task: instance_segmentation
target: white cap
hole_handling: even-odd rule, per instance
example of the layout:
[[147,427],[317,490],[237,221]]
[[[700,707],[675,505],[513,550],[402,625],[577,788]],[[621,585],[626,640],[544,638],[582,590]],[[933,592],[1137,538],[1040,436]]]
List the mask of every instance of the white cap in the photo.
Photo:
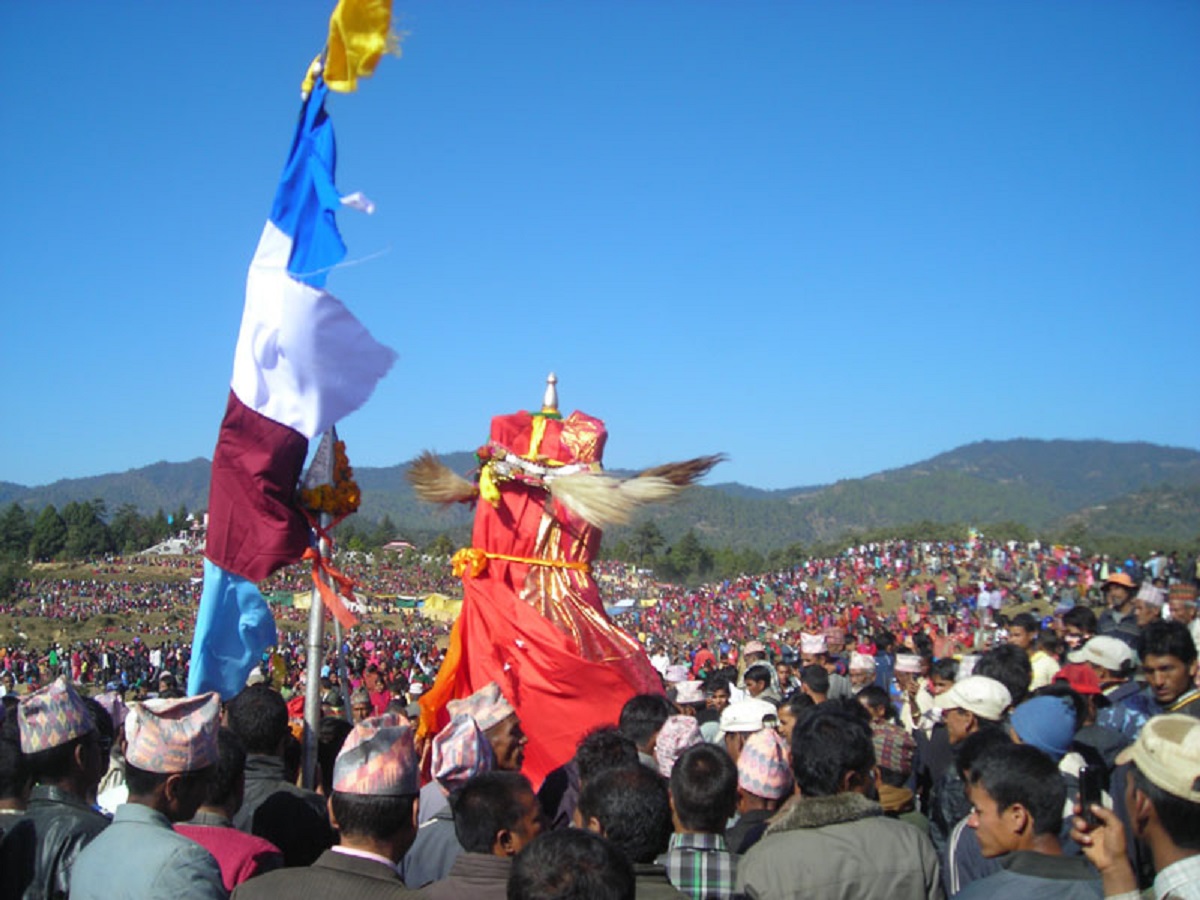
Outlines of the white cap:
[[849,667],[850,671],[866,671],[873,672],[877,669],[875,660],[872,656],[862,653],[854,652],[851,656]]
[[1118,638],[1103,635],[1091,638],[1080,648],[1068,654],[1068,661],[1074,663],[1092,663],[1112,672],[1120,673],[1129,669],[1136,665],[1136,655],[1130,646]]
[[823,654],[828,652],[827,640],[825,634],[801,634],[800,650],[803,655],[812,655]]
[[955,683],[950,689],[934,697],[934,707],[941,709],[962,709],[972,712],[979,718],[994,722],[1000,720],[1012,701],[1011,694],[1003,684],[987,676],[972,675]]
[[1144,582],[1139,589],[1135,599],[1152,605],[1161,607],[1165,604],[1167,597],[1167,590],[1155,586],[1149,582]]
[[752,733],[766,727],[774,727],[778,720],[778,711],[774,704],[767,701],[752,698],[729,704],[721,713],[719,735],[723,737],[727,733]]

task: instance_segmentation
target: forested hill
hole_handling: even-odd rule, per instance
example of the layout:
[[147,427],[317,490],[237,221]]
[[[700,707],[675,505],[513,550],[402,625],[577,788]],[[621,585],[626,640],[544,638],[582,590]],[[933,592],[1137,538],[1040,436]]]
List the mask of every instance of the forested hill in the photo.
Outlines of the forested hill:
[[[1193,540],[1200,532],[1200,451],[1139,443],[1018,440],[973,443],[912,465],[830,485],[768,491],[738,484],[717,484],[692,490],[678,503],[644,512],[671,542],[691,528],[708,544],[766,549],[838,538],[850,531],[869,532],[920,521],[972,524],[1017,523],[1042,534],[1080,527],[1091,533]],[[29,508],[102,498],[110,514],[128,503],[143,512],[203,509],[207,502],[208,461],[199,458],[186,463],[161,463],[123,473],[68,480],[33,488],[0,482],[0,505],[16,501]],[[384,468],[359,468],[356,473],[365,498],[360,521],[377,521],[387,515],[402,533],[462,532],[470,521],[468,509],[436,510],[416,500],[403,477],[408,463]],[[472,453],[454,453],[441,457],[451,468],[466,475],[475,463]],[[624,530],[617,530],[609,537],[619,541]]]

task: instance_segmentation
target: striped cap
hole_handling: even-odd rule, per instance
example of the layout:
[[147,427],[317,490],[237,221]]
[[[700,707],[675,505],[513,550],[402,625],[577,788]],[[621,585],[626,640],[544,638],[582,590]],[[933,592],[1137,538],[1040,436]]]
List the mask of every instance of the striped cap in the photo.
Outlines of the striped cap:
[[173,774],[197,771],[216,764],[219,758],[217,739],[219,728],[220,698],[214,691],[198,696],[174,699],[153,699],[132,705],[125,721],[125,733],[127,741],[126,759],[129,764],[148,773]]
[[463,786],[469,778],[495,769],[495,756],[493,748],[473,718],[466,714],[458,714],[434,738],[432,744],[432,764],[431,775],[446,791],[453,791]]
[[786,742],[775,729],[763,729],[750,735],[741,750],[737,761],[738,785],[744,792],[769,799],[780,799],[791,793],[793,785],[793,777],[788,759]]

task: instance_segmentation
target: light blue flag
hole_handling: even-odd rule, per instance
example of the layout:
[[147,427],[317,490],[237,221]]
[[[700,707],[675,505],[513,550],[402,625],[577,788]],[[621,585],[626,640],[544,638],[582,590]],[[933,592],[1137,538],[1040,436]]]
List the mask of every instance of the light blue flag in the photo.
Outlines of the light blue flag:
[[188,683],[188,695],[193,696],[209,691],[217,691],[225,701],[242,692],[252,667],[260,660],[263,651],[277,642],[275,622],[267,604],[254,583],[224,570],[205,558],[203,592],[197,618]]

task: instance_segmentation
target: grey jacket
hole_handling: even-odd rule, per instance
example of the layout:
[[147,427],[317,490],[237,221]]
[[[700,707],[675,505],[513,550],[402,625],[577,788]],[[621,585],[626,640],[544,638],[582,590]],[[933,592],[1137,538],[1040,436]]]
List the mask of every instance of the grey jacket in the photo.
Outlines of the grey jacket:
[[762,838],[744,855],[737,871],[737,889],[752,898],[804,898],[814,900],[942,900],[938,859],[929,838],[913,825],[884,816],[881,805],[857,793],[843,793],[828,797],[797,798],[778,812]]

